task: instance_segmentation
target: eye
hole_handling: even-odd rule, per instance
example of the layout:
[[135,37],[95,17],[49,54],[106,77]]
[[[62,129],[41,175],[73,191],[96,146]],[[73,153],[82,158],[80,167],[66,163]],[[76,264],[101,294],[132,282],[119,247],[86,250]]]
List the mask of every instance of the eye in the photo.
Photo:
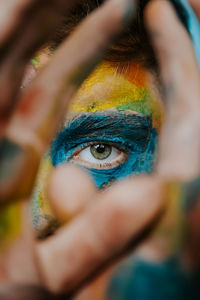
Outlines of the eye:
[[105,143],[94,143],[87,146],[85,148],[77,149],[75,153],[71,156],[71,161],[75,162],[80,165],[84,166],[88,168],[103,169],[110,169],[115,167],[125,162],[125,161],[127,157],[128,156],[127,151],[120,149],[118,147]]

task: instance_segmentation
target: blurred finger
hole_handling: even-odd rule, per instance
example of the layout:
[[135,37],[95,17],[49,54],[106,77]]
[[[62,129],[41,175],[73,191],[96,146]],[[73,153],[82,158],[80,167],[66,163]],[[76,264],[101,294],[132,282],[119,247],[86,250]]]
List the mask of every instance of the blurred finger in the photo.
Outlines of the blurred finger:
[[188,180],[192,179],[198,174],[200,165],[200,141],[199,137],[200,133],[199,108],[200,100],[200,79],[198,66],[191,40],[187,32],[180,22],[173,8],[169,2],[164,0],[155,0],[150,3],[146,10],[146,22],[159,63],[164,90],[164,97],[166,108],[166,123],[161,134],[160,143],[160,152],[157,170],[162,175],[171,179]]
[[[23,202],[25,203],[17,203],[13,204],[13,213],[7,214],[7,220],[4,217],[3,221],[1,215],[1,238],[0,249],[1,253],[0,260],[0,282],[25,285],[26,284],[38,284],[40,279],[39,275],[35,261],[35,254],[34,235],[31,224],[30,217],[30,210],[29,203]],[[4,213],[6,217],[6,214],[5,210]],[[1,285],[0,287],[0,293],[1,291]],[[0,294],[0,300],[1,298],[1,292]],[[12,217],[12,220],[9,219]]]
[[53,300],[62,300],[67,299],[63,296],[54,295],[41,287],[37,286],[18,285],[14,285],[2,284],[4,285],[0,285],[0,299],[3,300],[36,300],[34,299],[41,300],[46,300],[44,299]]
[[71,224],[59,230],[55,236],[48,239],[38,245],[38,259],[41,270],[41,275],[44,280],[44,284],[51,290],[55,292],[66,292],[71,293],[82,285],[90,278],[96,274],[101,268],[105,267],[125,251],[132,248],[141,237],[141,232],[144,234],[146,228],[150,231],[153,221],[160,216],[163,206],[163,185],[157,178],[151,177],[141,178],[126,181],[101,194],[95,199],[95,203],[74,220]]
[[42,44],[48,40],[49,35],[54,33],[61,21],[64,13],[66,13],[77,0],[62,1],[64,0],[51,1],[15,0],[13,1],[1,1],[0,6],[1,25],[0,28],[0,92],[0,137],[11,113],[17,97],[25,66],[33,56],[35,52]]
[[185,213],[185,223],[187,227],[187,231],[186,240],[184,244],[183,255],[186,264],[189,269],[196,270],[199,268],[200,260],[199,254],[200,248],[200,176],[193,181],[186,184],[182,187],[183,202],[183,206]]
[[[18,108],[6,132],[6,137],[2,143],[3,150],[1,154],[0,161],[7,167],[0,171],[0,195],[1,203],[19,197],[23,198],[30,193],[33,183],[34,178],[40,158],[65,116],[69,101],[84,80],[102,58],[103,54],[115,35],[124,27],[124,23],[131,19],[134,6],[131,0],[110,0],[87,18],[60,48],[52,59],[51,62],[36,79],[30,87],[24,94],[21,100]],[[12,159],[10,153],[13,152]],[[28,167],[29,173],[26,172]]]
[[53,172],[49,181],[48,186],[48,198],[55,214],[58,219],[62,222],[66,222],[77,215],[81,213],[89,204],[97,191],[95,186],[91,178],[83,171],[79,168],[72,165],[67,164],[56,168]]

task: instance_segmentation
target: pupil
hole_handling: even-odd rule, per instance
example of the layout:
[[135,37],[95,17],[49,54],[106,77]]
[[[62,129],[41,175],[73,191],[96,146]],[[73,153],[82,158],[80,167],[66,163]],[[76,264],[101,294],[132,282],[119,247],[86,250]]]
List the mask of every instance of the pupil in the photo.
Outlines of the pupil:
[[103,144],[99,145],[96,145],[94,146],[97,152],[97,153],[102,154],[105,152],[105,145],[101,145]]
[[109,157],[112,151],[112,147],[110,145],[102,144],[98,144],[94,145],[90,147],[90,151],[94,158],[101,160],[105,159]]

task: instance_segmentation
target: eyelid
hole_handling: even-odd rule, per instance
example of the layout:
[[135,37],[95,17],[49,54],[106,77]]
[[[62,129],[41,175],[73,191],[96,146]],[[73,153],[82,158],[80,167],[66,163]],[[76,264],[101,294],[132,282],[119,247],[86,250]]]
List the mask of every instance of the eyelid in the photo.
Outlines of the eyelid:
[[88,137],[84,137],[81,139],[80,139],[75,143],[66,144],[66,148],[65,148],[67,152],[80,147],[86,147],[90,145],[99,144],[97,143],[102,143],[115,147],[122,151],[133,152],[141,152],[141,149],[137,148],[136,142],[135,144],[134,142],[134,147],[128,143],[123,139],[121,137],[117,138],[113,141],[113,138],[107,135],[103,137],[103,138],[99,136]]
[[118,150],[123,152],[127,154],[128,156],[129,152],[129,151],[121,146],[113,142],[101,140],[94,140],[96,141],[91,141],[82,145],[81,145],[78,147],[76,147],[75,151],[72,153],[71,158],[74,156],[78,155],[79,152],[80,154],[80,152],[88,147],[96,144],[97,145],[101,143],[107,145],[111,146],[118,149]]
[[[82,146],[75,150],[71,156],[70,160],[74,161],[72,162],[78,164],[89,169],[104,170],[110,170],[115,168],[121,165],[127,160],[128,156],[130,153],[125,149],[119,146],[114,143],[112,143],[104,141],[93,141],[95,142],[90,142]],[[100,162],[96,163],[89,162],[85,160],[81,160],[79,156],[81,152],[82,151],[95,144],[99,144],[101,143],[105,145],[109,145],[114,148],[121,153],[120,154],[118,158],[110,162],[104,162],[98,161]]]

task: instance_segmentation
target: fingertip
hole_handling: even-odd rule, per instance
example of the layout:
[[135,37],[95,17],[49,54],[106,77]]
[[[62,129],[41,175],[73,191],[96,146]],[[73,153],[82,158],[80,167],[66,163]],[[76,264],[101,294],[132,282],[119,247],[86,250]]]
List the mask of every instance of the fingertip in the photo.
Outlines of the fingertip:
[[[173,6],[169,1],[165,0],[154,0],[149,2],[145,8],[144,13],[144,21],[155,48],[157,48],[165,53],[170,51],[171,52],[176,51],[176,45],[182,44],[186,43],[184,38],[186,34],[189,37],[186,30],[180,21],[176,12]],[[178,50],[179,52],[179,47]]]
[[158,26],[162,25],[165,20],[169,22],[169,13],[171,16],[172,12],[175,16],[175,12],[172,5],[169,1],[165,0],[152,0],[154,1],[150,1],[146,6],[144,12],[144,18],[146,25],[151,29],[152,27],[152,29]]
[[47,189],[48,193],[48,197],[51,205],[55,214],[61,222],[65,222],[72,218],[76,215],[80,213],[88,204],[90,202],[92,197],[96,192],[96,188],[91,178],[82,170],[78,167],[70,164],[66,164],[56,168],[53,172],[49,180]]

